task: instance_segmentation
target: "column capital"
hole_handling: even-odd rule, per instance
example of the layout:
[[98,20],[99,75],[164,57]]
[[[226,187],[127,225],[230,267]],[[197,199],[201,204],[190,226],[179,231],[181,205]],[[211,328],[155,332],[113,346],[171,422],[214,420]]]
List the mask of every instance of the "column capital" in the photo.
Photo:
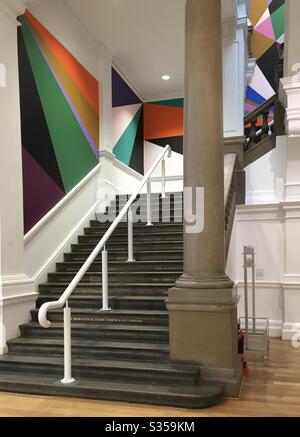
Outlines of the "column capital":
[[23,0],[0,0],[0,13],[2,13],[8,18],[14,22],[18,25],[17,18],[20,15],[24,13],[26,8],[25,3]]

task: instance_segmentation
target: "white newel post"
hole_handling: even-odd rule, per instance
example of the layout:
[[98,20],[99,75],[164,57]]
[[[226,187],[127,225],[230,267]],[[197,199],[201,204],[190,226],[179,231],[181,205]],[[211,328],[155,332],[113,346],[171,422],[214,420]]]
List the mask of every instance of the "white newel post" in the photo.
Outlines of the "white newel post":
[[23,215],[22,162],[19,91],[18,70],[17,35],[18,24],[16,17],[25,11],[24,3],[20,0],[0,0],[0,7],[0,143],[0,275],[0,355],[6,351],[6,341],[18,335],[18,325],[29,320],[29,310],[34,307],[35,295],[32,288],[32,284],[24,274],[24,248]]
[[285,46],[285,56],[284,77],[281,81],[279,98],[286,108],[287,159],[285,194],[285,202],[283,202],[284,218],[285,264],[283,282],[284,304],[284,322],[282,335],[283,339],[290,340],[300,327],[300,212],[300,51],[299,40],[300,36],[299,25],[300,1],[286,0],[286,23]]

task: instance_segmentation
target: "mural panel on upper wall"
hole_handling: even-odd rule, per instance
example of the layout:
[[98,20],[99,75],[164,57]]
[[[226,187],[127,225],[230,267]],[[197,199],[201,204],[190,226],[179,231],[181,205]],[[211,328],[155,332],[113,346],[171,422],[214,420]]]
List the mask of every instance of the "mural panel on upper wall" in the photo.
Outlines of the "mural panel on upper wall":
[[154,102],[144,103],[144,139],[148,142],[163,147],[169,144],[174,152],[181,154],[183,154],[184,111],[184,98],[179,98],[177,99],[165,100]]
[[113,152],[118,160],[133,169],[139,173],[143,174],[144,170],[143,128],[143,103],[137,95],[113,67],[112,72],[112,134]]
[[21,124],[23,157],[24,228],[25,234],[98,164],[99,134],[99,83],[59,42],[33,15],[27,12],[18,18],[22,25],[18,29],[19,78],[20,84]]
[[247,89],[245,108],[246,115],[253,111],[277,92],[277,86],[275,80],[275,69],[276,65],[280,59],[282,52],[282,45],[284,41],[285,7],[285,0],[251,0],[251,10],[250,19],[253,26],[252,46],[253,56],[257,60],[254,75]]

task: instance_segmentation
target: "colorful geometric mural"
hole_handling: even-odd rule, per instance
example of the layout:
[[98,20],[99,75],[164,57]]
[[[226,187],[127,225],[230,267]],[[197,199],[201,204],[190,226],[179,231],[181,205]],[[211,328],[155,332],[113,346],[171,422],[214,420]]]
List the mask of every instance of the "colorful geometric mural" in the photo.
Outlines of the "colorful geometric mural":
[[184,121],[184,101],[183,97],[178,99],[166,100],[147,103],[144,104],[144,139],[149,143],[155,144],[164,148],[168,143],[171,146],[173,151],[183,155],[183,143]]
[[27,11],[24,15],[18,18],[22,26],[18,28],[19,77],[20,85],[21,125],[23,153],[24,231],[28,232],[44,215],[91,171],[98,163],[99,135],[99,83],[46,29],[46,28]]
[[143,174],[144,170],[144,157],[143,137],[144,139],[143,128],[143,103],[139,98],[113,67],[112,72],[112,134],[113,152],[118,160],[130,167],[139,173]]
[[251,0],[251,8],[250,19],[253,26],[252,46],[253,56],[257,61],[257,63],[253,77],[247,89],[245,107],[245,113],[247,114],[253,111],[260,105],[274,95],[277,91],[277,86],[275,82],[275,67],[280,58],[284,39],[285,7],[285,0]]

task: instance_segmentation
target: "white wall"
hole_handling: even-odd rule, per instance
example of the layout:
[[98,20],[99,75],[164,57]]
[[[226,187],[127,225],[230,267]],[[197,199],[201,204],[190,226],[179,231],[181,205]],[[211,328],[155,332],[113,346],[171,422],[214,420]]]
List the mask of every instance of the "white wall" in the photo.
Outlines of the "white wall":
[[273,203],[284,201],[285,195],[286,166],[287,158],[287,136],[283,136],[276,139],[276,148],[246,168],[246,204]]
[[[284,216],[280,204],[240,206],[237,209],[234,228],[227,265],[227,273],[234,280],[238,287],[238,292],[241,297],[238,308],[238,315],[244,317],[244,289],[243,250],[244,246],[251,246],[255,247],[256,261],[256,315],[260,318],[268,318],[270,322],[270,335],[275,336],[281,336],[285,316],[284,311],[282,281],[284,270]],[[251,289],[249,291],[249,301],[251,305]],[[249,282],[251,279],[251,270],[249,270]],[[250,312],[252,312],[252,307],[250,304]],[[300,307],[299,309],[299,321],[300,319]]]

